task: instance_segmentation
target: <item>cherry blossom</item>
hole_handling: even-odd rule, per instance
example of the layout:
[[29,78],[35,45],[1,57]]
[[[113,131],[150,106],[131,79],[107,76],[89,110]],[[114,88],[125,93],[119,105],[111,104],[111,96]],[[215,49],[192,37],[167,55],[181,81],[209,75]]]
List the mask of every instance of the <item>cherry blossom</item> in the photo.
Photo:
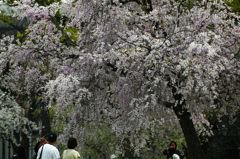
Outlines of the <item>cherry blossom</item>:
[[[210,2],[204,1],[197,3],[191,8],[187,8],[184,1],[179,3],[174,1],[158,0],[147,1],[141,0],[119,0],[110,1],[102,0],[96,1],[92,0],[84,1],[80,0],[75,2],[54,3],[48,6],[40,6],[35,2],[22,1],[18,2],[18,7],[22,13],[19,18],[29,17],[31,22],[26,31],[26,40],[17,44],[10,44],[1,52],[1,56],[9,55],[1,63],[1,71],[6,67],[7,60],[11,62],[13,82],[22,93],[29,95],[33,92],[43,91],[50,108],[54,110],[56,123],[61,119],[66,119],[63,132],[68,135],[87,134],[101,125],[107,125],[122,139],[128,138],[137,156],[149,137],[140,131],[149,129],[153,131],[153,127],[170,127],[163,120],[172,117],[173,123],[179,121],[187,142],[190,157],[196,159],[205,157],[201,149],[197,134],[203,132],[207,135],[212,135],[211,127],[205,113],[220,110],[219,114],[231,114],[227,109],[236,109],[239,104],[239,84],[240,66],[238,57],[240,44],[239,23],[235,21],[240,17],[228,12],[229,8],[222,2]],[[27,73],[28,79],[20,76]],[[157,129],[161,135],[165,130]],[[84,135],[78,137],[84,139]],[[230,97],[225,100],[226,96]]]

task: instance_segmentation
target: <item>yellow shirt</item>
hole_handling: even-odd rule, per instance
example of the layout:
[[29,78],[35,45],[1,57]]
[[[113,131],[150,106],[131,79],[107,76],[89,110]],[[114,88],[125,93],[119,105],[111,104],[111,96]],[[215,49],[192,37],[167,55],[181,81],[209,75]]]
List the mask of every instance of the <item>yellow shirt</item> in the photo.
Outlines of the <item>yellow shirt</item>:
[[68,150],[64,150],[62,157],[62,159],[81,159],[81,155],[80,157],[79,151],[78,153],[76,150],[72,149],[66,149]]

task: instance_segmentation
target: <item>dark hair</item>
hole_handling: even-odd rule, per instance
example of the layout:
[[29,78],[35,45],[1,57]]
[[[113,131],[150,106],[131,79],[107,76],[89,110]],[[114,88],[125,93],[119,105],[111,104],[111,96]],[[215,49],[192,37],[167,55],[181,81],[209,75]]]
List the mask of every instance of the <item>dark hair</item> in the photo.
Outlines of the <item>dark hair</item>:
[[17,149],[17,154],[13,156],[16,156],[14,157],[12,158],[22,159],[26,159],[26,157],[25,150],[23,146],[19,146]]
[[48,141],[51,142],[53,142],[57,140],[57,134],[55,133],[50,133],[48,137]]
[[68,143],[68,147],[69,149],[73,149],[77,146],[77,142],[76,138],[69,138]]
[[20,155],[24,155],[25,157],[25,150],[23,146],[19,146],[17,150],[17,154]]
[[175,149],[177,149],[177,143],[175,141],[171,141],[169,145],[170,147],[173,142],[175,145]]
[[168,149],[169,154],[167,154],[171,157],[174,156],[172,155],[176,153],[176,149],[175,149],[171,147]]

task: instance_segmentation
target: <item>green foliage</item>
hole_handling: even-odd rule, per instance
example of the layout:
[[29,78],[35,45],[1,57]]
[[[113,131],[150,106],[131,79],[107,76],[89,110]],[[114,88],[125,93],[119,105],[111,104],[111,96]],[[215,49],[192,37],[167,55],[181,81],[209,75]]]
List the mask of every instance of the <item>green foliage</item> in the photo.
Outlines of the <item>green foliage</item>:
[[66,30],[64,30],[65,35],[64,33],[60,40],[62,42],[64,42],[70,38],[72,40],[76,41],[77,39],[77,35],[79,31],[79,30],[72,27],[70,27]]
[[[9,14],[9,13],[6,12],[6,10],[0,9],[0,22],[4,23],[5,24],[12,24],[16,22],[18,20],[16,18],[12,18]],[[11,10],[10,8],[10,14],[15,14],[14,13],[14,10]],[[1,4],[0,7],[1,9]]]
[[77,45],[73,42],[77,40],[77,35],[79,31],[79,30],[73,27],[68,27],[65,31],[63,28],[65,27],[60,27],[60,23],[63,26],[67,25],[65,24],[70,20],[65,16],[61,15],[60,11],[58,11],[55,15],[55,16],[50,18],[50,21],[54,23],[55,24],[57,29],[61,31],[63,34],[63,35],[60,39],[61,42],[68,46],[75,46]]
[[116,148],[119,144],[120,140],[118,139],[114,133],[112,133],[110,127],[103,125],[102,125],[97,128],[99,129],[95,129],[93,133],[87,137],[85,139],[84,147],[81,151],[81,154],[84,154],[86,158],[87,157],[98,158],[101,156],[104,158],[109,158],[110,155],[116,152]]
[[65,16],[61,15],[60,10],[58,10],[52,20],[51,18],[51,20],[58,28],[60,24],[64,26],[67,24],[65,23],[69,21],[69,19]]
[[5,24],[10,24],[16,21],[13,20],[13,19],[8,16],[1,14],[0,16],[1,22],[3,22]]
[[16,1],[14,0],[8,0],[6,1],[8,5],[12,4]]
[[143,10],[147,10],[147,6],[146,5],[142,5],[141,8]]
[[17,35],[17,39],[21,42],[23,42],[26,38],[27,34],[26,36],[26,33],[20,33],[18,30]]
[[236,13],[240,13],[240,0],[230,0],[232,1],[228,0],[226,2],[226,4],[232,7],[232,11]]

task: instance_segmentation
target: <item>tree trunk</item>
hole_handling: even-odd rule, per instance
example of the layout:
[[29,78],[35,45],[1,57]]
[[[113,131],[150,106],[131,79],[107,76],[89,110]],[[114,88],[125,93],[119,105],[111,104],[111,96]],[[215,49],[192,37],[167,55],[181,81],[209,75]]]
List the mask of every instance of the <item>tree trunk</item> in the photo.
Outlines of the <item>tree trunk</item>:
[[190,159],[207,159],[207,158],[202,148],[197,134],[193,123],[191,118],[191,114],[185,109],[181,107],[183,106],[181,105],[178,106],[173,108],[174,111],[178,118],[183,132],[186,140],[188,152]]
[[134,155],[134,151],[131,146],[130,144],[130,140],[127,138],[125,138],[123,142],[124,149],[125,153],[123,157],[123,158],[128,159],[137,159],[138,157]]
[[42,117],[42,124],[43,128],[42,129],[42,136],[43,136],[47,137],[50,132],[51,132],[50,117],[49,110],[43,106],[42,111],[41,115],[42,113],[41,119]]

